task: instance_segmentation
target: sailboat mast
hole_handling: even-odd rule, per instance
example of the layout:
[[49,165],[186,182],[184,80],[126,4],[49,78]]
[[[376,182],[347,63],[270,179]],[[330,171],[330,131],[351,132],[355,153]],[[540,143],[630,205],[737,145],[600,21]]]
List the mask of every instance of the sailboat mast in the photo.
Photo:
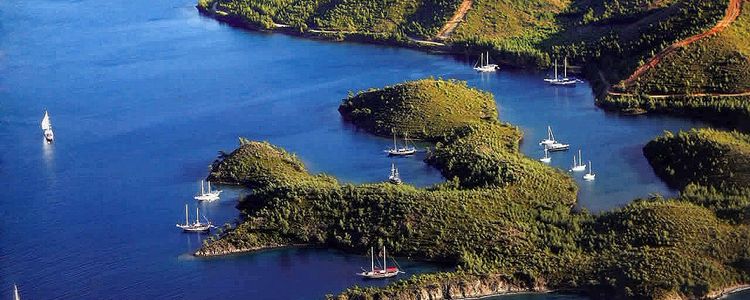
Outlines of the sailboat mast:
[[564,78],[567,78],[567,57],[565,57],[564,60]]
[[371,247],[371,272],[374,272],[374,247]]
[[383,270],[387,272],[387,267],[386,252],[386,248],[384,245],[383,250]]
[[394,151],[398,149],[396,142],[396,136],[395,131],[393,135],[394,149],[393,147]]
[[205,194],[204,189],[204,182],[205,181],[201,180],[201,195],[204,194]]
[[185,224],[186,226],[189,225],[188,209],[188,205],[186,203],[185,208]]
[[580,148],[579,150],[579,163],[583,164],[582,163],[582,154]]
[[14,298],[12,299],[16,300],[20,300],[21,299],[20,296],[18,289],[16,284],[14,284]]
[[196,224],[200,222],[199,215],[199,209],[196,205]]
[[554,70],[555,76],[555,80],[559,79],[558,78],[558,62],[556,58],[555,60]]
[[208,187],[208,191],[207,191],[210,195],[211,191],[211,186],[210,181],[207,181]]
[[548,132],[550,139],[550,140],[554,141],[554,134],[551,128],[551,126],[548,126]]
[[547,130],[548,136],[548,140],[552,140],[552,135],[551,126],[548,126]]

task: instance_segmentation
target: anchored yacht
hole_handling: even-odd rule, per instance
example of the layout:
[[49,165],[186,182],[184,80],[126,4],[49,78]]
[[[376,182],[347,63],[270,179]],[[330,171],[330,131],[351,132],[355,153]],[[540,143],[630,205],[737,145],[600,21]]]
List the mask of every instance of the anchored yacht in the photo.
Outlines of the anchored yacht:
[[485,55],[484,54],[480,54],[480,58],[479,59],[475,64],[473,69],[481,73],[491,72],[495,72],[500,67],[496,64],[493,64],[489,62],[489,52],[487,52],[485,57]]
[[393,143],[393,148],[391,149],[386,150],[386,154],[387,152],[389,156],[405,156],[412,155],[416,153],[416,148],[412,146],[409,146],[408,142],[409,140],[407,135],[405,133],[404,141],[404,145],[400,147],[397,145],[396,136],[394,132],[393,140],[394,144]]
[[402,181],[400,178],[398,169],[395,166],[395,164],[392,164],[391,173],[389,177],[389,181],[390,183],[398,185],[402,183]]
[[589,161],[589,169],[588,173],[583,176],[583,179],[587,181],[591,181],[595,180],[595,176],[596,176],[593,172],[591,165],[591,161]]
[[387,267],[386,252],[385,246],[383,248],[383,267],[381,268],[375,266],[374,248],[371,248],[371,270],[368,271],[364,269],[359,273],[356,274],[366,279],[378,279],[394,277],[400,273],[405,273],[400,271],[398,267]]
[[205,218],[206,222],[202,223],[200,220],[198,207],[196,207],[196,220],[192,224],[189,222],[188,211],[188,206],[186,203],[185,208],[185,224],[176,224],[176,227],[180,228],[186,232],[206,232],[210,230],[213,226],[210,221]]
[[204,182],[205,181],[201,180],[200,189],[200,193],[194,197],[195,200],[204,201],[214,201],[219,199],[222,192],[222,190],[212,190],[210,181],[208,181],[207,186],[207,190],[204,189]]
[[41,127],[43,131],[43,134],[47,143],[52,143],[54,139],[54,134],[52,130],[52,126],[50,118],[48,113],[45,109],[45,113],[43,118],[41,122]]

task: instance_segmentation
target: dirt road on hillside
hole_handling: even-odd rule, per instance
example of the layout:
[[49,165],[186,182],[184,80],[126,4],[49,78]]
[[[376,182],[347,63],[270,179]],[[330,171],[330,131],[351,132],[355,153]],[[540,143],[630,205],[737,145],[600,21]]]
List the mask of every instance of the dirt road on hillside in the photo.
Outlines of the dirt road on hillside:
[[449,38],[452,33],[458,25],[464,18],[464,17],[472,5],[473,0],[463,0],[459,7],[452,17],[445,23],[436,36],[437,39],[442,40]]
[[635,72],[622,82],[622,85],[626,88],[633,84],[637,79],[647,71],[657,65],[662,59],[664,57],[674,52],[680,48],[687,46],[702,39],[715,35],[721,32],[737,19],[741,11],[743,0],[730,0],[730,2],[724,17],[712,28],[704,32],[676,42],[660,52],[653,57],[645,64],[637,69]]

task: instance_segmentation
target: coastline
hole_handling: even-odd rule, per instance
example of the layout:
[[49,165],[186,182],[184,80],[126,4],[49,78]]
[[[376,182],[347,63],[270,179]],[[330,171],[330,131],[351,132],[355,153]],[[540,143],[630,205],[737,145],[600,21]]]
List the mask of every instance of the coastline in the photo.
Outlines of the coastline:
[[[393,292],[395,299],[404,299],[409,295],[420,298],[424,295],[431,299],[480,299],[497,296],[525,293],[549,293],[553,291],[543,286],[541,288],[537,285],[523,289],[504,282],[502,291],[498,291],[498,284],[490,285],[487,281],[494,275],[487,275],[486,279],[469,276],[455,280],[451,279],[434,282],[430,285],[413,285],[400,291]],[[389,43],[387,39],[383,40],[374,39],[369,42],[355,39],[349,40],[350,33],[327,33],[321,34],[313,32],[297,32],[293,29],[283,27],[276,30],[267,30],[250,25],[249,27],[239,26],[239,27],[258,31],[282,33],[302,37],[321,39],[334,36],[339,38],[332,41],[351,41],[405,47],[397,42],[393,44]],[[218,256],[236,253],[243,253],[289,247],[290,245],[274,245],[239,249],[230,249],[223,252],[205,253],[206,256]],[[748,285],[734,285],[706,294],[707,298],[718,299],[750,288]],[[356,295],[352,297],[340,295],[338,299],[361,299]],[[676,298],[683,299],[687,297],[679,294],[672,294]],[[229,17],[219,14],[213,14],[212,18]],[[383,37],[389,37],[385,33]],[[222,21],[231,24],[230,22]]]
[[746,290],[750,290],[750,284],[737,284],[722,289],[720,290],[711,292],[708,294],[708,298],[713,299],[723,299],[730,295],[738,293]]
[[249,253],[260,252],[270,250],[275,250],[289,248],[302,248],[313,247],[313,245],[307,244],[278,244],[280,245],[259,246],[255,247],[243,248],[236,248],[220,250],[209,251],[203,247],[200,248],[191,255],[197,257],[206,258],[215,257],[228,256],[236,254],[244,254]]
[[228,14],[221,14],[197,5],[195,6],[201,15],[214,19],[233,27],[252,31],[268,33],[279,33],[296,37],[334,42],[349,42],[390,46],[413,49],[435,54],[464,54],[468,49],[459,50],[449,44],[429,41],[423,41],[411,38],[399,39],[393,35],[385,33],[336,32],[304,30],[304,31],[297,28],[279,25],[272,30],[264,28]]

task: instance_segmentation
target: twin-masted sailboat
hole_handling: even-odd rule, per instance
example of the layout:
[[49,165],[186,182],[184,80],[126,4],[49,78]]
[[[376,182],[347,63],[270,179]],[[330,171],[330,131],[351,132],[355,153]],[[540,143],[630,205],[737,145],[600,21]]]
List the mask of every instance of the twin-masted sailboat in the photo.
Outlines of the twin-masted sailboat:
[[391,173],[388,180],[389,180],[390,183],[398,185],[402,183],[402,181],[399,175],[399,171],[398,170],[395,166],[395,164],[392,164],[391,171]]
[[211,186],[211,182],[209,180],[208,183],[207,190],[204,189],[204,182],[205,181],[201,180],[200,189],[200,193],[195,196],[194,197],[195,200],[202,201],[214,201],[219,199],[222,192],[222,190],[212,190]]
[[482,53],[481,52],[479,60],[474,64],[476,65],[472,68],[478,72],[495,72],[500,67],[496,64],[490,63],[489,58],[489,51],[488,53],[487,51],[486,56]]
[[551,126],[547,126],[547,131],[548,135],[546,139],[541,140],[539,144],[544,147],[544,148],[550,152],[559,151],[564,151],[569,149],[570,145],[559,142],[555,139],[554,134],[551,128]]
[[417,151],[415,147],[408,144],[409,138],[408,140],[408,135],[405,134],[404,138],[404,142],[403,146],[398,146],[395,133],[394,132],[393,139],[393,148],[386,150],[389,156],[406,156],[415,154]]
[[574,86],[579,81],[574,78],[568,78],[567,73],[567,58],[565,58],[564,63],[564,72],[563,77],[558,77],[558,63],[555,59],[554,68],[554,78],[549,78],[543,79],[552,85],[565,86]]
[[587,170],[586,169],[586,164],[583,164],[582,159],[582,153],[580,149],[579,148],[578,157],[577,159],[575,155],[574,154],[573,160],[573,164],[571,168],[571,171],[578,172]]
[[587,181],[591,181],[595,180],[596,176],[596,174],[594,174],[591,165],[591,161],[589,161],[589,169],[588,173],[583,176],[583,179]]
[[196,206],[196,219],[194,223],[190,223],[188,213],[188,206],[186,203],[185,208],[185,224],[176,224],[176,227],[180,228],[186,232],[204,232],[208,231],[213,227],[214,227],[210,221],[204,217],[206,222],[202,223],[200,220],[199,210]]
[[368,271],[363,268],[361,272],[356,274],[366,279],[377,279],[388,278],[392,277],[404,272],[399,270],[399,268],[395,266],[389,267],[387,265],[386,249],[387,248],[383,247],[383,264],[382,268],[375,266],[374,248],[371,248],[371,269]]
[[52,126],[50,118],[48,112],[45,110],[44,116],[41,122],[41,129],[43,130],[43,134],[45,139],[48,143],[52,143],[54,139],[54,134],[52,130]]

